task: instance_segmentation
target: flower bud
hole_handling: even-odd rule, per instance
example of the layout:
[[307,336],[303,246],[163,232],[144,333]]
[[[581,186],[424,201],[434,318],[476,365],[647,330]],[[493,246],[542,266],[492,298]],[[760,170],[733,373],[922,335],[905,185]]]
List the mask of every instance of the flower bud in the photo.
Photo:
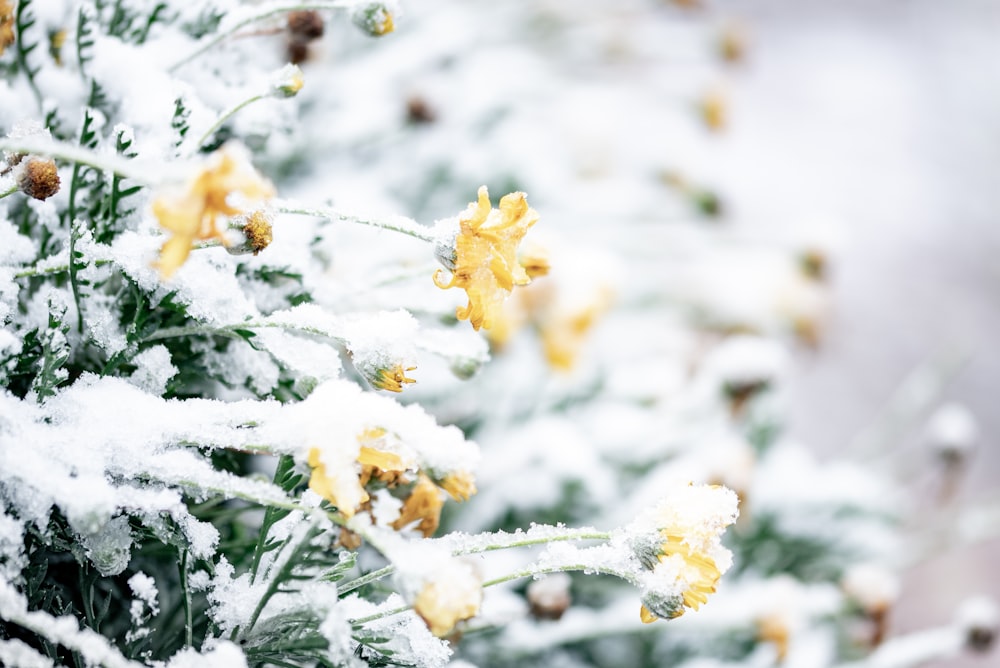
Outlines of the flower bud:
[[530,613],[537,619],[558,621],[572,603],[570,592],[571,578],[565,573],[559,572],[534,581],[527,587],[526,594],[530,607]]
[[23,167],[17,180],[18,188],[25,194],[37,200],[45,200],[58,192],[60,184],[57,168],[53,160],[46,158],[32,157]]
[[273,94],[277,97],[293,97],[300,91],[304,84],[304,80],[302,71],[296,64],[288,64],[276,73],[273,82]]
[[996,639],[997,633],[1000,628],[1000,611],[995,601],[985,596],[979,596],[965,601],[958,608],[955,618],[956,623],[964,633],[967,648],[975,652],[984,653],[990,650]]
[[371,36],[382,36],[394,31],[394,13],[389,2],[372,2],[360,6],[354,9],[351,17],[354,24]]
[[234,230],[230,230],[227,240],[226,250],[233,255],[242,255],[251,253],[256,256],[261,251],[268,247],[273,239],[272,223],[268,214],[261,209],[252,213],[241,228]]

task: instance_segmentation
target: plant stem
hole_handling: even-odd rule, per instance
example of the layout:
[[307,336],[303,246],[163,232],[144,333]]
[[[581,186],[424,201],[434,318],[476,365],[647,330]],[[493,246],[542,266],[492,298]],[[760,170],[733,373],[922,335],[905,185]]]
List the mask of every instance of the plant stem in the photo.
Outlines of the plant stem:
[[[24,278],[62,273],[70,270],[70,266],[67,264],[63,265],[54,265],[50,267],[41,267],[35,266],[24,269],[14,274],[13,278]],[[93,262],[93,266],[102,266],[113,263],[111,260],[97,260]]]
[[72,163],[91,167],[100,170],[114,173],[134,180],[144,185],[154,184],[158,179],[149,173],[154,170],[151,165],[148,172],[141,168],[142,163],[136,160],[125,159],[116,154],[99,154],[78,146],[39,137],[25,137],[23,138],[0,138],[0,151],[50,156]]
[[376,581],[393,573],[395,569],[394,565],[390,565],[368,573],[348,583],[343,586],[339,586],[337,591],[338,597],[342,597],[349,593],[366,585]]
[[188,570],[187,566],[188,556],[188,550],[184,548],[181,552],[181,559],[179,564],[183,606],[185,622],[185,647],[192,647],[193,643],[193,628],[192,605],[190,592],[188,584]]
[[191,153],[196,152],[201,146],[205,144],[212,135],[230,118],[242,109],[256,101],[269,97],[269,94],[257,94],[235,105],[222,113],[212,126],[205,131],[191,147]]
[[6,197],[11,195],[19,191],[19,188],[15,183],[11,188],[3,192],[0,192],[0,199],[6,198]]
[[232,24],[213,36],[201,41],[192,52],[188,53],[169,67],[167,71],[172,73],[181,67],[209,50],[243,28],[292,11],[303,10],[321,10],[344,9],[355,4],[347,0],[321,0],[310,2],[279,2],[267,5],[247,17]]
[[310,207],[284,200],[276,200],[271,203],[275,210],[281,213],[303,215],[324,218],[333,221],[340,221],[375,227],[401,233],[433,244],[437,240],[427,229],[412,219],[401,217],[395,217],[390,221],[364,218],[340,212],[330,208],[322,207]]

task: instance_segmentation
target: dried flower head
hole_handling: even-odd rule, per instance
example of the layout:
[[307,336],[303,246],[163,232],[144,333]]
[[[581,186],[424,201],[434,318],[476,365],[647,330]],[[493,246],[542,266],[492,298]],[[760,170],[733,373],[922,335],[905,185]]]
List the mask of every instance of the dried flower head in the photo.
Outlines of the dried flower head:
[[392,524],[395,529],[402,529],[415,522],[419,522],[415,527],[426,537],[430,536],[437,530],[440,520],[440,515],[444,501],[440,490],[427,475],[421,473],[409,496],[404,503],[399,518]]
[[570,591],[571,579],[567,573],[555,573],[532,582],[526,589],[526,597],[529,603],[531,615],[537,619],[552,620],[559,620],[572,603],[572,599]]
[[273,228],[270,215],[264,210],[256,210],[246,217],[243,225],[237,229],[229,230],[227,250],[232,255],[258,254],[269,246],[273,239]]
[[46,158],[31,157],[22,168],[18,180],[18,188],[26,195],[38,200],[45,200],[58,192],[60,184],[57,168],[53,160]]
[[274,193],[272,185],[253,169],[246,152],[227,146],[209,156],[206,163],[183,191],[161,195],[153,201],[153,211],[163,228],[174,234],[162,247],[158,264],[162,278],[167,279],[185,262],[195,241],[213,239],[225,242],[223,234],[215,223],[220,216],[232,216],[242,213],[243,207],[229,202],[230,195],[237,194],[250,201],[260,201],[271,197]]
[[14,43],[15,39],[14,25],[15,21],[15,9],[13,4],[7,0],[0,0],[0,55],[2,55],[7,48]]
[[478,201],[471,204],[459,218],[459,229],[451,256],[440,258],[452,274],[450,281],[445,282],[439,269],[433,276],[434,283],[443,290],[458,286],[468,294],[468,306],[456,309],[456,317],[460,320],[469,320],[474,329],[490,329],[500,313],[503,302],[516,285],[525,285],[531,281],[527,273],[517,260],[517,247],[529,228],[537,222],[538,214],[528,206],[525,194],[521,192],[510,193],[501,198],[498,209],[492,209],[487,189],[484,185],[478,192]]

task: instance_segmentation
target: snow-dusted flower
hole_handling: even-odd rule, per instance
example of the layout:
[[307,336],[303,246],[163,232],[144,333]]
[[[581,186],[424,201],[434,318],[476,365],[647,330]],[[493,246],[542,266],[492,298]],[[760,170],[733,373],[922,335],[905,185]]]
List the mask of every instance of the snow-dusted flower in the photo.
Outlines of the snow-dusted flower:
[[293,97],[301,90],[304,84],[304,76],[302,70],[296,65],[290,63],[276,73],[273,85],[274,95],[278,97]]
[[162,247],[158,264],[162,278],[167,279],[184,263],[195,241],[215,239],[225,242],[224,233],[215,225],[219,216],[234,216],[245,210],[240,205],[229,202],[229,197],[235,193],[250,201],[260,201],[273,196],[274,190],[270,183],[255,171],[245,151],[227,145],[209,157],[199,172],[183,191],[162,194],[153,201],[153,211],[163,228],[174,234]]
[[475,616],[479,611],[483,596],[482,587],[482,579],[470,563],[459,559],[450,559],[446,568],[439,568],[424,584],[413,604],[414,610],[425,622],[432,633],[439,637],[445,637],[452,631],[457,623]]
[[553,307],[549,315],[543,318],[541,325],[541,339],[546,359],[552,368],[559,371],[570,371],[575,365],[588,333],[601,316],[607,311],[611,303],[611,291],[606,289],[595,292],[589,301],[567,308]]
[[229,230],[229,242],[225,249],[233,255],[251,254],[256,255],[268,247],[273,240],[273,228],[270,215],[264,210],[258,210],[247,216],[244,224],[237,230]]
[[735,493],[723,487],[713,485],[688,486],[675,490],[625,529],[632,536],[631,545],[637,557],[651,571],[646,579],[640,616],[645,624],[660,618],[674,618],[683,614],[686,608],[698,609],[716,589],[717,583],[731,562],[731,553],[721,545],[721,533],[736,520],[738,502]]
[[521,192],[510,193],[501,198],[498,209],[492,209],[486,186],[481,186],[478,192],[478,201],[471,204],[459,217],[459,230],[453,247],[440,258],[451,273],[451,280],[443,281],[441,269],[435,273],[433,279],[436,285],[443,289],[459,287],[465,290],[468,296],[468,306],[457,308],[456,317],[460,320],[469,320],[476,331],[483,327],[489,330],[500,315],[500,307],[515,285],[524,285],[530,282],[529,275],[517,260],[517,247],[529,228],[537,222],[538,214],[528,206],[525,194]]
[[7,0],[0,0],[0,54],[3,54],[7,47],[14,43],[15,39],[14,26],[15,17],[14,16],[14,5]]
[[406,377],[406,373],[417,368],[414,366],[404,368],[401,363],[394,366],[376,369],[374,378],[370,381],[375,388],[394,392],[401,392],[404,384],[416,383],[415,379]]
[[381,479],[386,473],[394,480],[410,467],[410,462],[405,461],[399,454],[380,449],[377,445],[386,432],[380,429],[371,429],[363,432],[357,436],[360,447],[356,460],[346,467],[333,467],[324,462],[321,449],[314,447],[310,449],[307,456],[307,461],[312,470],[309,486],[312,491],[326,499],[332,504],[347,518],[353,517],[361,505],[370,499],[364,486],[373,478]]
[[394,3],[380,2],[373,2],[365,4],[361,4],[352,11],[352,20],[355,25],[371,36],[383,36],[394,31]]
[[469,499],[472,495],[476,494],[476,485],[472,474],[467,471],[457,471],[447,475],[440,483],[441,488],[457,501],[464,501]]

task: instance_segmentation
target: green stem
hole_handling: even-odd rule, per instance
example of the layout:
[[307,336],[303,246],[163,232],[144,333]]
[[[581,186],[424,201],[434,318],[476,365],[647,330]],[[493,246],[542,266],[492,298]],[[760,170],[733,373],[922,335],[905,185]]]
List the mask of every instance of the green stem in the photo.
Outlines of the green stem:
[[[13,278],[25,278],[50,275],[65,272],[70,270],[70,265],[55,265],[48,267],[38,267],[37,265],[22,270],[14,274]],[[112,260],[97,260],[93,262],[93,266],[102,266],[112,264]]]
[[256,101],[269,97],[267,94],[257,94],[239,103],[222,113],[212,126],[192,145],[192,151],[196,151],[207,142],[210,137],[230,118],[242,109]]
[[[537,566],[529,568],[483,582],[481,587],[486,588],[514,580],[561,572],[584,571],[590,573],[597,573],[615,576],[634,585],[638,584],[634,577],[627,573],[604,567],[588,564],[565,565],[541,567]],[[357,627],[369,622],[403,613],[411,609],[411,605],[402,606],[363,617],[350,620],[351,625]]]
[[328,1],[300,2],[281,2],[273,4],[256,13],[229,26],[224,30],[209,38],[202,40],[195,49],[171,65],[167,71],[172,73],[181,67],[209,50],[240,30],[246,27],[292,11],[305,10],[321,10],[344,9],[356,4],[347,0],[326,0]]
[[193,626],[192,605],[191,596],[188,584],[188,570],[187,566],[188,556],[188,550],[181,550],[181,559],[179,564],[183,606],[185,623],[185,647],[192,647],[193,643]]
[[161,329],[142,340],[142,344],[163,339],[197,335],[215,335],[241,338],[237,332],[241,330],[247,330],[273,328],[330,338],[339,343],[343,344],[347,341],[329,332],[312,327],[300,326],[289,323],[249,321],[242,323],[216,327],[198,326],[180,326]]
[[394,566],[390,565],[368,573],[337,588],[338,597],[342,597],[355,590],[392,574],[395,570]]
[[271,203],[276,212],[324,218],[333,221],[340,221],[369,226],[401,233],[433,244],[437,240],[427,229],[412,219],[400,217],[395,218],[391,221],[363,218],[339,212],[331,208],[319,207],[310,207],[284,200],[276,200]]
[[39,137],[26,137],[22,138],[0,138],[0,151],[48,156],[79,165],[88,166],[103,171],[111,172],[134,180],[144,185],[152,185],[159,180],[150,174],[153,168],[148,171],[143,170],[139,161],[125,159],[116,154],[98,154],[82,147]]
[[14,184],[11,188],[3,192],[0,192],[0,199],[6,198],[6,197],[11,195],[19,191],[19,188],[17,184]]

